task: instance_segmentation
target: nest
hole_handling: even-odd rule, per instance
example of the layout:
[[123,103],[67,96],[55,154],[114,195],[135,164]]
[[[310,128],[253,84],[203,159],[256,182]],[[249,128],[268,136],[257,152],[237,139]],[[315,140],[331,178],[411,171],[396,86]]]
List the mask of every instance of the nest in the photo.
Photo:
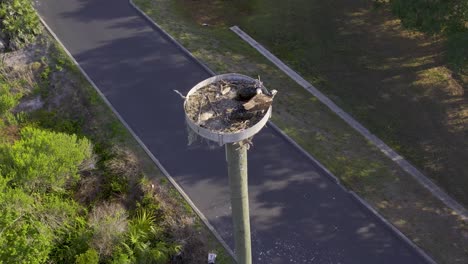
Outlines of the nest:
[[208,85],[197,90],[188,97],[185,106],[185,110],[188,117],[195,123],[202,127],[210,130],[214,132],[225,133],[234,133],[244,130],[253,126],[261,120],[266,114],[268,107],[264,109],[246,110],[244,104],[249,100],[248,96],[239,96],[256,90],[259,86],[259,82],[243,80],[222,80]]

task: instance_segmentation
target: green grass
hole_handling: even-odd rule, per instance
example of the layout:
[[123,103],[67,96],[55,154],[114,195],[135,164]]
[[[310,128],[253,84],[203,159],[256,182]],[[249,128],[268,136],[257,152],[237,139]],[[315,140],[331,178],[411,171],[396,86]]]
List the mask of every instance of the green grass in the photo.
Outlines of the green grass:
[[[373,132],[417,166],[460,202],[468,206],[468,176],[468,142],[466,138],[468,100],[464,92],[467,86],[466,78],[466,64],[458,63],[456,67],[451,67],[455,62],[446,58],[445,53],[459,60],[466,60],[466,31],[457,32],[457,40],[449,36],[447,41],[443,36],[426,36],[417,32],[405,30],[385,6],[375,10],[369,1],[333,1],[270,1],[256,0],[247,17],[226,17],[227,24],[237,23],[248,33],[300,73]],[[428,28],[438,22],[428,22]]]
[[[374,57],[379,54],[362,54],[363,48],[356,51],[360,60],[356,60],[354,46],[338,41],[346,32],[332,32],[325,18],[334,18],[343,9],[333,10],[334,6],[326,1],[273,1],[253,1],[254,5],[249,8],[236,6],[234,1],[135,0],[137,4],[159,24],[197,57],[218,73],[236,72],[254,76],[260,75],[266,86],[279,91],[274,107],[273,121],[284,131],[335,174],[347,186],[369,202],[382,214],[440,263],[462,263],[468,261],[468,252],[464,245],[468,244],[468,239],[461,234],[467,231],[467,226],[409,176],[311,95],[291,80],[234,34],[226,27],[236,23],[278,55],[329,95],[331,99],[348,109],[352,108],[352,102],[377,95],[385,98],[383,91],[378,90],[366,93],[364,89],[356,88],[354,83],[338,86],[351,78],[347,74],[358,74],[353,70],[357,62],[366,69],[393,70],[402,60],[412,68],[431,60],[427,55],[406,59],[389,57],[382,63]],[[393,108],[382,118],[389,118],[382,127],[382,134],[389,134],[385,139],[394,141],[393,146],[407,146],[399,137],[392,137],[394,132],[399,132],[400,124],[396,118],[409,115],[393,112]],[[379,110],[377,103],[359,104],[355,111],[374,122],[381,120],[374,117],[374,112]],[[407,85],[394,86],[389,84],[394,90],[385,91],[390,98],[400,93],[408,92]],[[361,14],[368,14],[362,11],[349,13],[349,19],[359,24],[367,21]],[[405,81],[406,77],[398,77],[401,73],[386,77],[390,81]],[[299,21],[307,22],[308,27],[294,28]],[[347,88],[342,95],[334,92],[340,87]],[[362,78],[361,81],[376,82],[377,78]],[[291,17],[286,21],[280,15],[284,13]],[[321,17],[310,15],[319,11],[323,13]],[[330,78],[331,73],[337,73],[337,78]],[[209,27],[203,27],[201,23],[209,23]],[[332,68],[337,65],[343,68]]]

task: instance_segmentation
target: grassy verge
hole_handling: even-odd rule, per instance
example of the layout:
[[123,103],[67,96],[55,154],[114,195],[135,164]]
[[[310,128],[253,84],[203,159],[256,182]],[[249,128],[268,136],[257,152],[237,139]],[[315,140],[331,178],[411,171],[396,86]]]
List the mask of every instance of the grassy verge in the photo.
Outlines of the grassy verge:
[[[206,261],[208,252],[217,252],[219,263],[233,263],[231,259],[218,242],[172,185],[168,184],[165,177],[108,107],[70,59],[49,35],[45,34],[39,36],[37,41],[15,52],[1,54],[0,77],[2,87],[14,87],[0,92],[0,106],[7,106],[0,113],[0,145],[5,144],[9,145],[17,141],[23,128],[31,126],[46,131],[76,135],[80,138],[88,138],[93,145],[94,163],[91,168],[80,172],[79,180],[68,188],[65,197],[76,202],[79,227],[68,226],[53,240],[50,252],[38,252],[45,255],[48,263],[94,263],[96,255],[101,263],[132,263],[152,259],[152,263],[202,263]],[[142,232],[146,225],[148,232]]]
[[[206,1],[138,0],[134,1],[152,18],[196,56],[218,72],[238,72],[253,76],[259,75],[269,89],[277,89],[279,93],[275,102],[273,119],[276,124],[340,178],[344,184],[369,202],[383,215],[440,263],[462,263],[468,261],[467,236],[468,227],[455,216],[436,199],[359,135],[308,93],[292,81],[226,28],[229,24],[225,18],[253,12],[249,8],[239,7],[231,1],[210,1],[210,5],[205,5]],[[198,16],[206,16],[209,26],[202,26],[190,10],[197,10]],[[328,80],[316,76],[309,76],[315,82],[326,84]]]

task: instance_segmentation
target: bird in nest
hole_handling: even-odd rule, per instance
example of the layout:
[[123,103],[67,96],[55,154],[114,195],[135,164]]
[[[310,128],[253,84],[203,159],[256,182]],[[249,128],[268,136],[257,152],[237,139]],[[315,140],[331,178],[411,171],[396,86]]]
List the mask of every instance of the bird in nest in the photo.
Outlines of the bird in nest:
[[255,94],[246,102],[242,104],[242,106],[237,108],[232,111],[230,117],[235,120],[249,120],[255,115],[261,112],[267,111],[269,107],[270,107],[277,92],[275,89],[270,92],[266,91],[266,89],[262,89],[269,93],[265,94],[262,90],[257,90]]
[[266,90],[263,86],[263,82],[261,82],[260,77],[260,75],[256,81],[255,79],[255,84],[252,86],[243,87],[237,91],[237,95],[236,99],[239,101],[247,101],[253,98],[255,95],[263,93],[262,88]]
[[247,101],[253,98],[255,95],[259,94],[263,93],[262,92],[261,88],[257,87],[247,86],[249,87],[244,87],[238,90],[237,93],[236,100],[241,101]]
[[248,111],[254,112],[259,111],[266,111],[271,105],[273,101],[274,97],[277,93],[277,90],[272,90],[269,94],[259,93],[252,97],[250,100],[243,104],[244,109]]

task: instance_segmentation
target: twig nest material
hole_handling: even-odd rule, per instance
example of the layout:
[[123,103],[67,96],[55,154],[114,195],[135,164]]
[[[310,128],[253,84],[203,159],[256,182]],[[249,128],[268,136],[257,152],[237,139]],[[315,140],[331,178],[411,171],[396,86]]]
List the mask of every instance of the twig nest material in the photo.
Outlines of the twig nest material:
[[268,94],[264,94],[265,90],[260,81],[251,80],[222,80],[214,82],[200,88],[191,94],[186,98],[185,109],[187,116],[196,124],[213,132],[224,133],[232,133],[244,130],[253,126],[261,120],[266,114],[272,102],[273,96]]

